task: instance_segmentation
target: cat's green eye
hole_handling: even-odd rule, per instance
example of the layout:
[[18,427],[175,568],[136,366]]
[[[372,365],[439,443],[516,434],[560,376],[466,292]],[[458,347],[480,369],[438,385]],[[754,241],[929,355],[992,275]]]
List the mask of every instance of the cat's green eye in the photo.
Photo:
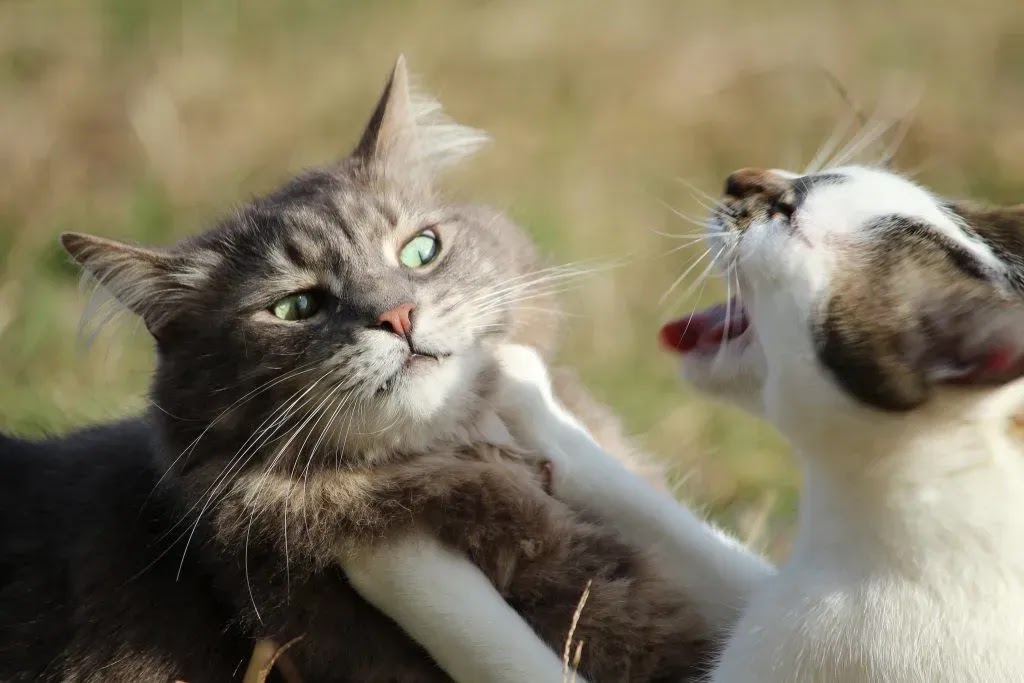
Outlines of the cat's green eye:
[[286,296],[274,303],[269,309],[277,318],[287,321],[295,321],[307,319],[316,314],[320,306],[317,296],[311,292],[303,292]]
[[412,269],[422,268],[432,262],[437,256],[440,251],[440,242],[436,233],[430,229],[426,229],[415,236],[402,247],[399,256],[401,263],[405,266]]

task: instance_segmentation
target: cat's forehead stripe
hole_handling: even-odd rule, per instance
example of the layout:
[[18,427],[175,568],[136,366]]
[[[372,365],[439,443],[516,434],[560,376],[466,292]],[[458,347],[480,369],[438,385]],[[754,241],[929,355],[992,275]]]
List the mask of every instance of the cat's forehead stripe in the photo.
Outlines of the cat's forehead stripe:
[[807,175],[794,178],[792,184],[792,188],[794,195],[794,205],[798,207],[802,204],[813,190],[822,186],[833,184],[839,184],[848,180],[848,176],[840,173],[822,173],[818,174]]
[[946,208],[940,200],[925,189],[905,178],[883,170],[850,167],[807,177],[829,179],[822,183],[813,182],[806,192],[804,204],[813,204],[811,221],[820,221],[825,230],[855,234],[871,235],[870,225],[889,217],[902,217],[914,223],[925,224],[946,239],[956,244],[994,273],[1005,272],[1006,267],[986,242],[978,237],[966,224]]

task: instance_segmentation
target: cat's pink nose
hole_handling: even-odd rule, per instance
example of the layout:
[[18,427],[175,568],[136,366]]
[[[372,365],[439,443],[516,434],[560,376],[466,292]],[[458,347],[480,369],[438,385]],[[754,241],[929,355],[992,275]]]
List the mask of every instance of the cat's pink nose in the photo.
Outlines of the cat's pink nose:
[[412,329],[411,316],[415,306],[411,303],[404,303],[386,311],[379,316],[378,321],[379,327],[390,331],[397,335],[404,337],[408,336]]

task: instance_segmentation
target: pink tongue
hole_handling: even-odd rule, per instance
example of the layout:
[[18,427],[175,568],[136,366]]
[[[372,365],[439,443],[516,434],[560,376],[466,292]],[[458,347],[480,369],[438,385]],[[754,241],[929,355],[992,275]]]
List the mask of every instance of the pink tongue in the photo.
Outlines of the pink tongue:
[[[715,350],[725,341],[739,336],[749,327],[749,322],[741,305],[734,300],[729,304],[723,303],[692,313],[688,316],[665,324],[660,331],[659,338],[661,345],[670,351],[686,353],[698,348]],[[726,319],[727,308],[730,320]]]

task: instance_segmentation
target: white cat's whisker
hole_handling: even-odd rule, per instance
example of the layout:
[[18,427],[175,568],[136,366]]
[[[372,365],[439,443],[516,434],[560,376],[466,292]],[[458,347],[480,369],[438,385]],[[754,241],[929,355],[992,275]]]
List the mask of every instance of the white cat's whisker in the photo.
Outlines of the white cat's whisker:
[[867,148],[873,144],[891,128],[895,122],[891,119],[881,116],[882,106],[880,102],[875,110],[862,127],[858,134],[854,136],[842,150],[829,160],[827,167],[831,168],[851,163]]
[[716,360],[720,361],[724,354],[728,341],[731,328],[732,300],[732,277],[730,272],[725,278],[727,293],[726,291],[725,310],[725,326],[723,335],[716,353]]
[[[703,294],[708,279],[706,275],[714,265],[714,258],[712,262],[704,272],[704,275],[698,279],[688,288],[687,292],[684,292],[683,299],[687,298],[690,292],[699,285],[699,289],[695,298],[699,300]],[[686,336],[692,321],[692,316],[688,320],[682,331],[681,336]]]
[[[691,196],[695,202],[705,209],[707,213],[714,213],[723,209],[722,205],[718,203],[710,204],[692,192],[691,191]],[[698,221],[698,225],[703,224]]]
[[910,131],[913,121],[908,115],[907,117],[903,118],[892,139],[883,151],[876,164],[883,168],[888,168],[891,164]]
[[249,524],[248,524],[245,537],[243,562],[246,585],[257,621],[262,625],[263,621],[257,606],[253,592],[249,572],[249,566],[248,562],[249,550],[249,544],[252,525],[254,521],[257,508],[252,506],[250,512]]
[[560,284],[556,283],[549,284],[543,288],[525,288],[521,290],[510,292],[481,301],[476,304],[475,311],[488,311],[497,308],[506,308],[518,302],[528,300],[548,297],[577,289],[583,284],[570,282]]
[[880,120],[870,129],[866,130],[865,134],[861,137],[860,141],[850,147],[844,154],[833,161],[833,166],[840,166],[855,161],[862,152],[875,143],[894,125],[894,121],[888,121]]
[[833,128],[831,132],[820,147],[803,171],[802,175],[806,175],[818,172],[824,166],[824,162],[829,159],[839,145],[843,137],[847,135],[856,122],[856,114],[853,112],[848,112]]
[[[270,463],[264,466],[255,486],[246,491],[245,499],[250,510],[249,523],[246,532],[244,554],[244,571],[249,594],[257,620],[262,624],[262,618],[260,614],[253,594],[249,577],[248,558],[248,547],[252,524],[256,514],[261,509],[257,502],[260,492],[266,484],[270,474],[290,444],[301,431],[302,427],[317,413],[314,409],[303,423],[293,428],[287,442],[277,450]],[[286,576],[290,576],[290,561],[287,548],[287,508],[288,500],[286,497],[285,506],[285,540]],[[241,467],[244,468],[246,463],[254,457],[273,435],[272,432],[263,442],[254,448]],[[287,421],[296,411],[290,410],[278,422],[278,426]],[[303,403],[303,405],[310,403],[316,397],[312,397]],[[202,515],[202,510],[196,523]],[[289,585],[285,590],[291,590]],[[321,408],[326,402],[322,401]],[[183,552],[182,563],[185,559]],[[188,543],[185,550],[187,553]]]
[[[699,300],[711,273],[719,266],[719,259],[726,250],[726,247],[720,247],[711,260],[689,286],[678,295],[675,301],[685,301],[689,300],[694,291],[700,288],[695,298]],[[666,306],[668,308],[675,306]]]
[[[220,475],[218,475],[206,490],[200,497],[184,514],[180,520],[163,534],[158,540],[162,540],[187,519],[189,514],[198,507],[200,506],[200,501],[208,495],[217,485]],[[286,403],[298,394],[303,389],[299,388],[283,401],[277,408],[279,409]],[[258,429],[272,419],[278,411],[276,410],[270,415],[256,428]],[[222,470],[221,474],[234,462],[237,455],[237,450],[236,455],[231,458]]]
[[696,246],[702,242],[707,241],[702,239],[698,239],[685,244],[678,245],[668,250],[661,255],[661,257],[666,257],[676,253]]
[[[671,294],[685,279],[711,252],[710,246],[687,268],[677,277],[659,299],[657,304],[662,305]],[[715,260],[712,259],[712,266]]]
[[860,144],[860,142],[867,134],[878,122],[878,110],[876,106],[876,109],[869,118],[865,118],[856,111],[850,113],[854,121],[860,123],[860,127],[851,129],[854,131],[846,142],[842,146],[837,148],[830,156],[824,157],[820,166],[819,171],[824,168],[832,168],[838,165],[838,160],[848,156],[848,151],[852,148]]
[[655,234],[667,238],[677,240],[689,239],[700,240],[710,237],[715,237],[727,235],[728,231],[708,231],[707,230],[697,233],[668,233],[657,231],[651,231]]
[[[323,395],[316,398],[319,402],[301,421],[293,427],[284,444],[277,448],[273,457],[264,466],[255,486],[249,487],[245,501],[248,505],[255,505],[259,499],[262,491],[271,474],[276,468],[277,464],[287,451],[289,447],[310,422],[322,416],[322,412],[329,403],[331,396],[341,388],[336,387]],[[302,451],[302,445],[298,450],[298,456]],[[307,441],[311,432],[307,430]]]
[[[697,185],[682,177],[676,177],[675,180],[688,188],[695,199],[701,198],[703,201],[698,202],[710,211],[718,209],[726,208],[719,198],[712,195],[702,189]],[[705,204],[705,201],[711,204]]]
[[[659,200],[662,205],[672,213],[672,214],[686,222],[698,227],[702,228],[706,226],[707,221],[706,217],[695,217],[684,213],[672,206],[666,202]],[[709,208],[702,204],[706,208],[710,211],[714,211],[714,209]],[[658,234],[663,234],[656,231],[652,231]],[[664,236],[675,237],[672,235],[666,235]]]

